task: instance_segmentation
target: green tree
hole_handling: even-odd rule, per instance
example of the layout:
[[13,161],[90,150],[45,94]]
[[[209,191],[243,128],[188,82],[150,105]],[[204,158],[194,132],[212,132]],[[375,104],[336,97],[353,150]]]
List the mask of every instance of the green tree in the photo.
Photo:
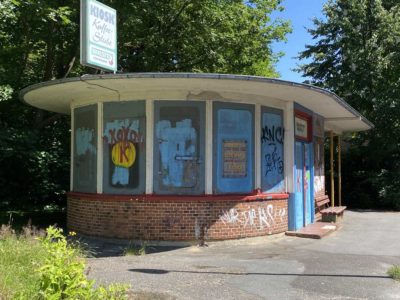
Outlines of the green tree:
[[325,20],[314,20],[314,28],[309,30],[315,40],[315,45],[306,45],[306,50],[299,55],[301,59],[310,58],[311,62],[303,65],[300,69],[304,76],[312,77],[312,82],[337,93],[374,123],[376,127],[368,132],[355,134],[347,138],[350,148],[344,159],[344,196],[350,206],[400,209],[400,55],[398,50],[400,45],[400,5],[399,1],[369,0],[330,0],[324,7]]
[[[97,72],[79,64],[79,0],[1,0],[0,6],[0,206],[23,208],[33,207],[37,208],[50,203],[63,205],[64,195],[69,183],[69,118],[30,107],[19,102],[18,91],[28,85],[44,81]],[[281,9],[279,0],[220,0],[167,0],[163,1],[151,0],[126,1],[103,0],[118,11],[118,24],[119,72],[126,72],[204,72],[243,73],[255,75],[278,76],[273,66],[281,54],[271,51],[271,43],[276,40],[282,40],[291,29],[287,21],[270,19],[271,11]]]

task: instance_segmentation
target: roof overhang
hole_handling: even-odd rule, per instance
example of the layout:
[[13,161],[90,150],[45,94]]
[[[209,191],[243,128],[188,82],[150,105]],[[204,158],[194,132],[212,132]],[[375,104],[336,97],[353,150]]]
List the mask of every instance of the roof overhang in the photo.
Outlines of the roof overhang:
[[276,101],[295,102],[320,115],[325,118],[326,127],[339,133],[351,131],[363,131],[373,128],[373,124],[334,93],[311,85],[297,83],[281,80],[254,76],[192,73],[132,73],[128,74],[96,75],[85,75],[81,77],[63,79],[50,81],[33,85],[21,90],[20,98],[28,104],[42,109],[64,114],[69,114],[72,106],[76,104],[110,101],[122,101],[138,99],[174,100],[183,99],[196,99],[219,100],[240,98],[249,100],[253,97],[259,99],[272,99]]

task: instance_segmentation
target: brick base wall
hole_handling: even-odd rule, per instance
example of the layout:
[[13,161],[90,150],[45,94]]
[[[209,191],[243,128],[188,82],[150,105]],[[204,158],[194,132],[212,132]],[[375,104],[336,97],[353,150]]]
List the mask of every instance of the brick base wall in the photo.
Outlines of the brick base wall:
[[141,240],[176,241],[213,240],[220,240],[259,236],[284,232],[288,229],[288,198],[280,199],[256,200],[249,201],[220,199],[216,200],[198,199],[194,197],[172,199],[153,199],[149,197],[131,198],[127,196],[114,196],[71,193],[68,195],[67,212],[67,223],[68,229],[83,234],[102,237]]

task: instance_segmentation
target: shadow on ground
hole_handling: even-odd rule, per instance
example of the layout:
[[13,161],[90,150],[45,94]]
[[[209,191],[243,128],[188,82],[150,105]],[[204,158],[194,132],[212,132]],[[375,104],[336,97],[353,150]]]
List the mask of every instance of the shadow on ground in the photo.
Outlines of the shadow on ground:
[[[83,249],[87,254],[87,256],[97,258],[124,256],[127,249],[133,247],[137,250],[143,246],[139,243],[132,243],[131,241],[123,240],[111,240],[99,238],[79,235],[74,239]],[[163,252],[175,250],[186,247],[184,246],[155,246],[151,245],[143,247],[145,248],[145,254],[150,254]]]
[[373,278],[380,279],[384,278],[391,279],[391,276],[369,275],[345,274],[317,274],[295,273],[281,273],[259,272],[230,272],[208,271],[198,271],[176,270],[150,269],[129,269],[129,271],[134,272],[149,274],[159,274],[159,275],[171,273],[181,273],[202,274],[206,274],[229,275],[237,275],[241,276],[246,275],[250,275],[273,276],[288,276],[311,277],[331,277],[352,278]]

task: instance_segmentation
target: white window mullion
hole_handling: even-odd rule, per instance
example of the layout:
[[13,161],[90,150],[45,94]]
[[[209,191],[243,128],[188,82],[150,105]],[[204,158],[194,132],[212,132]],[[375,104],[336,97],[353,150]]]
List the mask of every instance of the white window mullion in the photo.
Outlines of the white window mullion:
[[146,99],[146,135],[145,139],[146,145],[146,194],[153,194],[153,160],[154,160],[153,156],[154,134],[154,101],[151,99]]
[[205,127],[205,137],[206,143],[204,163],[205,163],[205,194],[211,195],[213,192],[213,153],[213,113],[212,100],[206,100]]
[[254,142],[255,150],[255,189],[261,188],[261,105],[256,103],[255,108],[255,134],[254,138],[255,140],[255,144]]
[[102,139],[103,133],[103,104],[104,103],[100,102],[97,105],[97,187],[96,189],[98,194],[101,194],[103,191],[103,143]]

